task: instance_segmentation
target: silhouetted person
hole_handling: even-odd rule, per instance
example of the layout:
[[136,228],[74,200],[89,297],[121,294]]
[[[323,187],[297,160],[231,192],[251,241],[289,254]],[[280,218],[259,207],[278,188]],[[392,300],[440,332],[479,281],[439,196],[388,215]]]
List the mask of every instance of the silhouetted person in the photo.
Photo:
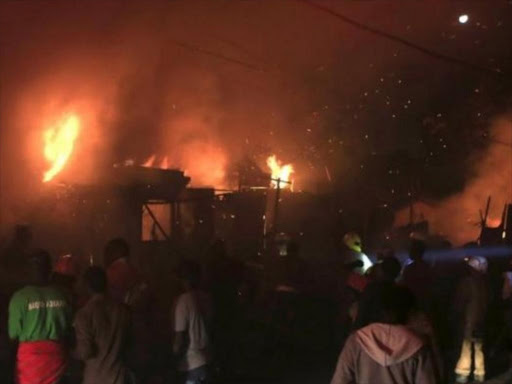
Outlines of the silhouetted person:
[[20,384],[58,384],[64,373],[67,365],[66,343],[71,327],[71,308],[65,295],[59,290],[49,285],[49,281],[51,270],[51,257],[46,251],[36,251],[28,260],[28,268],[31,284],[16,292],[11,299],[9,307],[9,335],[12,340],[18,342],[16,369],[16,382]]
[[424,309],[429,309],[433,277],[432,269],[430,265],[423,259],[426,248],[425,242],[413,238],[410,248],[410,263],[404,267],[401,278],[401,283],[408,288],[415,296],[420,306]]
[[400,261],[396,257],[390,255],[383,258],[377,262],[372,270],[373,274],[371,277],[373,281],[378,282],[396,282],[400,274],[402,267]]
[[512,346],[512,260],[510,260],[508,264],[507,269],[503,274],[503,283],[501,293],[502,305],[504,312],[504,329],[503,333],[507,342]]
[[[9,300],[14,292],[25,285],[27,278],[26,268],[32,242],[32,233],[29,227],[25,225],[17,225],[14,229],[13,236],[0,253],[0,324],[7,324],[8,320],[8,312]],[[9,355],[9,339],[6,327],[0,327],[0,377],[6,377],[2,372],[11,370],[4,364],[5,357]]]
[[138,381],[143,382],[151,376],[152,353],[154,344],[152,328],[153,314],[151,310],[152,299],[148,285],[144,280],[130,261],[130,248],[127,242],[121,238],[114,238],[107,243],[104,250],[104,262],[108,283],[108,294],[113,300],[127,305],[131,315],[131,345],[128,354],[129,365],[137,377]]
[[224,241],[216,239],[213,243],[208,251],[207,270],[208,289],[211,294],[213,305],[215,309],[212,321],[212,342],[215,348],[215,354],[217,366],[223,371],[229,370],[233,355],[236,351],[239,342],[236,335],[237,330],[240,326],[240,313],[238,303],[239,298],[238,293],[238,289],[241,283],[244,279],[244,270],[242,265],[228,255],[226,249]]
[[185,292],[178,297],[175,307],[173,319],[174,325],[173,353],[177,363],[177,368],[180,374],[180,382],[190,384],[205,383],[210,380],[209,366],[212,361],[211,352],[212,348],[210,338],[211,304],[209,296],[201,290],[201,268],[197,263],[190,261],[183,261],[178,268],[178,275],[182,283]]
[[99,267],[91,267],[84,273],[84,281],[91,296],[86,305],[78,311],[74,324],[76,336],[76,345],[74,356],[85,363],[83,379],[83,384],[125,384],[127,379],[127,371],[125,362],[127,343],[129,335],[130,317],[128,308],[123,304],[117,303],[106,294],[107,288],[107,279],[105,271]]
[[459,316],[461,325],[463,332],[463,341],[459,359],[456,366],[455,371],[458,383],[467,383],[471,374],[471,369],[474,365],[474,380],[482,383],[485,379],[485,361],[483,347],[484,330],[488,303],[488,285],[486,280],[487,262],[485,258],[478,256],[472,256],[467,261],[468,267],[468,274],[459,282],[454,300],[454,306]]
[[70,254],[69,254],[59,256],[53,267],[53,271],[51,277],[51,283],[57,287],[65,293],[73,309],[76,309],[77,302],[75,288],[78,272],[78,267],[76,259]]
[[340,355],[331,384],[340,384],[375,383],[382,384],[437,384],[438,380],[432,353],[430,349],[423,340],[405,326],[411,305],[410,299],[403,288],[389,283],[379,291],[379,297],[371,315],[362,326],[349,337]]
[[[355,318],[354,323],[354,328],[358,329],[369,322],[373,315],[374,309],[378,306],[381,299],[381,290],[396,286],[395,282],[399,275],[401,270],[401,264],[395,257],[388,257],[372,266],[372,280],[365,288],[359,298],[356,309],[352,308],[351,316]],[[414,298],[408,289],[406,287],[401,293],[410,300],[411,306],[414,302]]]
[[116,238],[109,241],[106,245],[104,251],[104,264],[108,278],[109,283],[108,292],[114,300],[128,304],[133,300],[132,295],[136,292],[133,292],[140,283],[141,279],[136,269],[130,262],[130,249],[128,244],[123,238]]
[[278,271],[278,275],[276,285],[276,290],[280,291],[298,293],[305,289],[305,282],[306,268],[303,261],[299,255],[299,246],[295,241],[290,241],[286,247],[286,256],[280,256],[278,260],[279,263],[277,267]]
[[30,255],[33,237],[31,229],[26,225],[17,225],[15,228],[14,235],[12,239],[5,249],[3,250],[0,262],[4,270],[5,275],[2,280],[7,280],[8,283],[20,286],[26,282],[26,274],[27,262]]

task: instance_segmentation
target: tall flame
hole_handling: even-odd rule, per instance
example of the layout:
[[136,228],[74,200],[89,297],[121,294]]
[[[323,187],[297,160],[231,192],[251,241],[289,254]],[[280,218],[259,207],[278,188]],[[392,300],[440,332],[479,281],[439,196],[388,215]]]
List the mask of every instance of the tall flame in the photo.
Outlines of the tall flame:
[[44,155],[46,159],[51,165],[49,169],[44,173],[43,182],[47,182],[53,179],[64,167],[73,151],[75,142],[80,130],[80,123],[79,118],[73,114],[64,118],[53,127],[48,129],[44,133]]
[[291,174],[294,173],[294,167],[290,164],[283,165],[280,161],[278,161],[275,155],[267,157],[267,165],[271,171],[271,187],[276,188],[278,184],[278,180],[280,180],[280,188],[287,188],[291,189],[292,187]]

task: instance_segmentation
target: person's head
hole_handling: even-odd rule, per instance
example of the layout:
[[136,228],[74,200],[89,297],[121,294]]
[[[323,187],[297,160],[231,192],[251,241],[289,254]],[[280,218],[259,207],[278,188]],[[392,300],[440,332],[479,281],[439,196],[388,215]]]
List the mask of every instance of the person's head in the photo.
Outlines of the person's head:
[[413,239],[411,242],[409,254],[410,254],[410,258],[414,261],[417,261],[422,260],[426,249],[426,247],[425,243],[421,240],[417,239]]
[[363,327],[372,323],[397,324],[406,324],[409,315],[414,306],[414,297],[408,289],[389,282],[381,285],[375,293],[376,297],[373,298],[372,303],[373,307],[369,309],[369,313],[361,326]]
[[95,266],[90,266],[86,271],[84,275],[84,281],[86,286],[91,293],[96,294],[102,294],[106,292],[107,286],[107,277],[105,271],[101,267]]
[[29,256],[28,261],[28,268],[30,279],[34,284],[41,285],[45,285],[49,283],[50,278],[52,270],[52,263],[50,254],[44,250],[36,250]]
[[128,258],[130,254],[130,249],[128,243],[122,238],[114,238],[107,243],[104,249],[104,266],[107,268],[115,261],[121,258]]
[[178,267],[177,272],[179,279],[184,283],[184,288],[188,290],[192,289],[196,289],[200,287],[202,277],[201,266],[197,262],[190,260],[183,260]]
[[376,266],[376,279],[380,281],[385,281],[394,282],[398,277],[401,271],[401,263],[397,258],[393,257],[386,257],[379,262]]
[[53,267],[53,273],[62,275],[75,279],[78,275],[78,263],[76,259],[77,258],[70,254],[66,254],[58,257],[58,258]]
[[355,232],[347,232],[343,237],[343,243],[346,248],[350,250],[359,253],[363,252],[362,251],[362,242],[360,236]]

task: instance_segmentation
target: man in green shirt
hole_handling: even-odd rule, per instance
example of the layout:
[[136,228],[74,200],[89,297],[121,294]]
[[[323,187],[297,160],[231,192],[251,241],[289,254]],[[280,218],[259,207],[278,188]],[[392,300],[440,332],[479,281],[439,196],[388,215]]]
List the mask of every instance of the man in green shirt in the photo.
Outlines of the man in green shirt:
[[71,327],[71,308],[65,295],[56,288],[49,285],[49,279],[51,271],[51,257],[46,251],[37,251],[29,259],[29,271],[32,284],[25,287],[18,291],[12,296],[9,306],[9,320],[8,325],[10,338],[19,343],[17,351],[16,374],[17,384],[54,384],[58,383],[65,371],[67,360],[65,342]]

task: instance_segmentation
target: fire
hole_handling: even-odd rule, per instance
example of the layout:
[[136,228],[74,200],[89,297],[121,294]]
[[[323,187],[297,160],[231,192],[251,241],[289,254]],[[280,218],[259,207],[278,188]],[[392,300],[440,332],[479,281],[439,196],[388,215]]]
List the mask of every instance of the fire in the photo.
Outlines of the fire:
[[159,166],[156,164],[157,158],[156,154],[152,154],[144,163],[141,164],[142,167],[149,168],[165,169],[169,169],[169,161],[168,156],[164,156],[161,161]]
[[47,182],[51,180],[63,169],[70,157],[73,151],[75,142],[80,130],[80,123],[79,119],[76,115],[72,114],[59,121],[54,127],[47,129],[44,133],[44,155],[46,159],[52,166],[44,173],[43,182]]
[[502,219],[500,218],[494,217],[492,218],[487,218],[487,223],[486,221],[487,226],[494,228],[496,228],[500,226],[502,222]]
[[169,161],[167,156],[165,156],[162,161],[160,167],[162,169],[169,169]]
[[142,165],[142,167],[149,167],[147,168],[153,167],[154,161],[155,163],[156,155],[152,154]]
[[267,157],[267,165],[271,171],[271,186],[276,189],[278,185],[278,180],[280,180],[280,188],[287,188],[291,189],[292,185],[291,174],[294,173],[294,167],[290,164],[283,165],[280,161],[278,161],[275,155]]

